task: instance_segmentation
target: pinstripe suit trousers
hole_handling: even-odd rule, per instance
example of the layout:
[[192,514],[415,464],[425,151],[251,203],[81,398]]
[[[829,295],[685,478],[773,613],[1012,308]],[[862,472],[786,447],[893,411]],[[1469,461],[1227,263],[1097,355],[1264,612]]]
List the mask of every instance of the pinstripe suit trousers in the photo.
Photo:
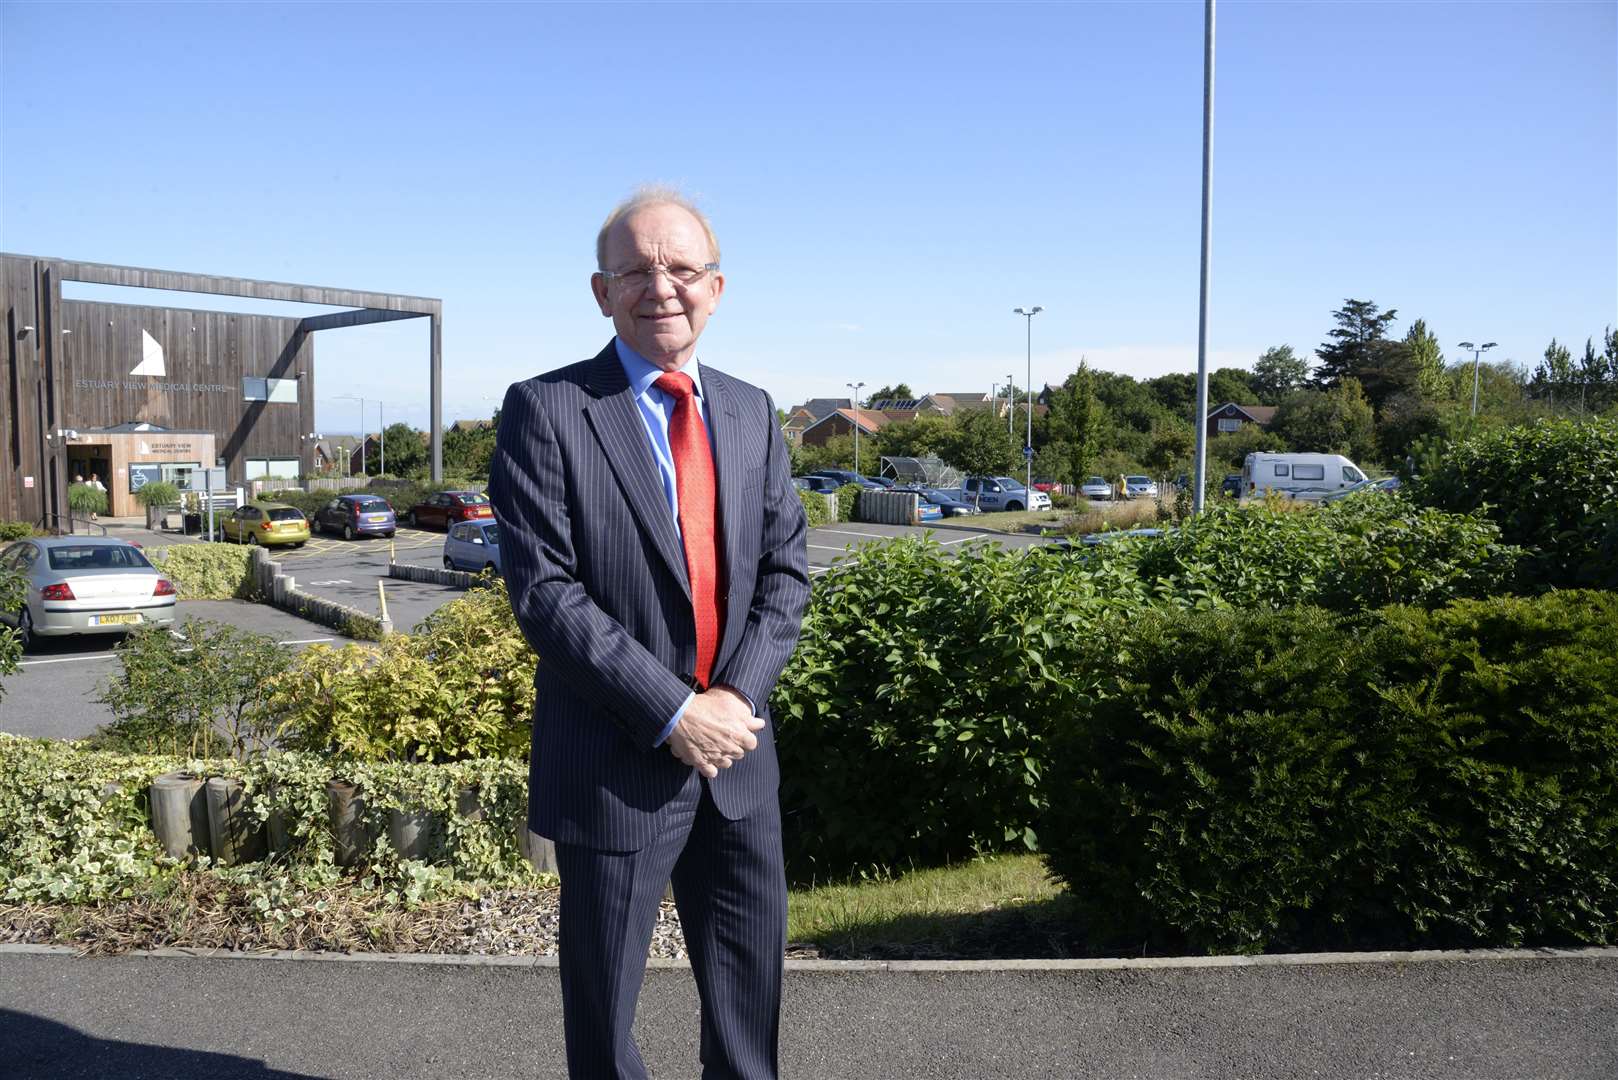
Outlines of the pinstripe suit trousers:
[[778,801],[772,798],[743,819],[729,820],[716,809],[707,782],[693,771],[652,842],[638,851],[611,853],[569,844],[557,844],[557,862],[562,882],[560,944],[568,1068],[574,1080],[643,1080],[649,1075],[634,1043],[632,1026],[650,941],[664,887],[671,879],[701,1003],[700,1054],[704,1080],[772,1080],[776,1077],[783,952],[786,944],[786,894]]

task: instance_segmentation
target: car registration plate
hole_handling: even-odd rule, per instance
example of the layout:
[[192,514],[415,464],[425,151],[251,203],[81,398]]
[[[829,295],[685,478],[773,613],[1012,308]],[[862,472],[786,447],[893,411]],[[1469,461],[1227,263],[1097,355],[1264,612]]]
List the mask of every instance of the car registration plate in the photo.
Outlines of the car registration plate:
[[385,520],[385,516],[380,514],[376,514],[374,515],[368,515],[363,518],[364,521],[368,523],[377,523]]
[[91,616],[91,625],[115,625],[136,624],[140,623],[140,615],[133,613],[126,614],[115,614]]

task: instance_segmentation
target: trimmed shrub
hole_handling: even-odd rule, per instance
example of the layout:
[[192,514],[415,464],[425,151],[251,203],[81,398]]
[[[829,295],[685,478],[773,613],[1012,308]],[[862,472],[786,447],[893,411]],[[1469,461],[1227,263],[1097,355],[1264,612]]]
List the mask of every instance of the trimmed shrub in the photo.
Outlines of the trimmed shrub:
[[100,686],[97,700],[111,709],[116,719],[99,730],[94,740],[97,746],[140,753],[212,757],[220,753],[243,757],[269,749],[274,724],[261,699],[263,685],[289,668],[292,655],[272,637],[213,622],[188,618],[176,632],[167,627],[147,627],[130,634],[115,650],[123,671]]
[[182,544],[173,546],[147,549],[145,553],[154,566],[172,581],[181,597],[187,599],[255,599],[255,591],[251,571],[251,548],[232,544]]
[[1413,484],[1413,496],[1424,504],[1452,511],[1480,512],[1498,525],[1504,540],[1528,550],[1521,568],[1523,583],[1537,587],[1618,587],[1618,464],[1618,419],[1595,418],[1581,421],[1555,420],[1480,435],[1449,446],[1434,468],[1426,469]]
[[826,500],[823,493],[798,489],[798,496],[804,508],[809,527],[816,527],[825,525],[830,523],[831,519]]
[[355,761],[448,761],[479,757],[525,758],[528,754],[536,658],[516,624],[502,580],[498,579],[440,607],[409,634],[388,635],[377,647],[311,645],[300,654],[290,672],[268,684],[269,709],[282,717],[281,744],[292,749],[315,751]]
[[301,489],[287,489],[265,493],[254,501],[264,503],[281,503],[295,507],[312,519],[314,514],[340,493],[327,491],[308,492]]
[[837,521],[845,522],[854,520],[856,506],[860,494],[863,489],[859,484],[846,484],[839,487],[836,492],[837,506]]
[[795,876],[835,876],[862,868],[939,862],[978,851],[1038,846],[1033,824],[1042,805],[1043,740],[1048,718],[1073,710],[1093,690],[1094,668],[1074,660],[1098,625],[1136,610],[1144,598],[1131,575],[1057,556],[1017,552],[990,545],[946,549],[927,539],[907,539],[858,549],[816,583],[799,645],[771,700],[781,765],[788,859]]
[[16,521],[0,521],[0,543],[5,543],[38,535],[42,535],[30,522]]
[[1520,552],[1499,542],[1496,526],[1478,517],[1413,507],[1399,496],[1385,493],[1364,493],[1324,506],[1208,503],[1203,513],[1157,541],[1104,544],[1095,558],[1134,569],[1157,598],[1188,606],[1281,607],[1311,603],[1341,611],[1352,611],[1394,603],[1441,604],[1453,598],[1485,596],[1505,590]]
[[1281,611],[1155,611],[1095,649],[1118,656],[1092,703],[1064,715],[1051,744],[1048,811],[1041,834],[1052,870],[1068,884],[1092,942],[1136,949],[1234,951],[1372,947],[1608,943],[1618,940],[1618,662],[1611,645],[1618,595],[1570,591],[1541,597],[1457,602],[1433,613],[1403,606],[1356,618],[1304,607]]

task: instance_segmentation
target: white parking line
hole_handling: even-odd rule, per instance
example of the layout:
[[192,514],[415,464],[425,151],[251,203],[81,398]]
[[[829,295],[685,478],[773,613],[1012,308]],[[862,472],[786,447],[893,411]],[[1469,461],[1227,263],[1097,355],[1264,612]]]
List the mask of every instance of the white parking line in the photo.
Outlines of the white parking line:
[[[114,660],[118,658],[116,653],[108,653],[104,654],[86,655],[51,659],[31,660],[21,661],[18,666],[31,666],[72,662],[82,662]],[[334,638],[325,637],[313,639],[297,639],[280,641],[276,644],[289,646],[295,645],[332,642]]]
[[808,548],[846,553],[849,549],[848,545],[838,547],[834,546],[811,544],[806,544]]
[[857,536],[869,539],[893,539],[888,534],[821,528],[816,528],[810,531],[819,534],[831,534]]
[[43,660],[21,661],[18,666],[28,666],[50,664],[56,664],[68,662],[93,661],[116,659],[116,654],[110,654],[103,655],[89,655]]

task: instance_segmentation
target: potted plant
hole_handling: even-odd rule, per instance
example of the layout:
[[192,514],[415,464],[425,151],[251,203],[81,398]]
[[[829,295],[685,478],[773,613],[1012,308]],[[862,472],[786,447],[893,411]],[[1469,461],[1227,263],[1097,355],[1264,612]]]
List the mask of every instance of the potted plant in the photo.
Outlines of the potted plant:
[[94,520],[98,515],[106,512],[108,507],[108,498],[105,490],[86,483],[78,483],[68,486],[68,505],[74,516],[81,516]]
[[148,483],[135,492],[135,499],[146,509],[147,529],[156,531],[164,526],[168,507],[180,503],[180,493],[175,485],[166,481]]

